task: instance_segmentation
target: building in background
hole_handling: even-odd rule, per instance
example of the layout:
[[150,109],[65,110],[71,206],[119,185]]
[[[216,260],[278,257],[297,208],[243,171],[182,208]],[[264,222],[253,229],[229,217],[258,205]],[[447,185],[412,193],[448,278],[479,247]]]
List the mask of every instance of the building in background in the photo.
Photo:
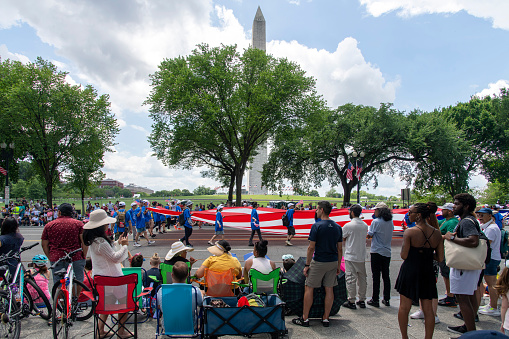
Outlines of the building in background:
[[107,188],[118,187],[123,189],[124,188],[124,184],[123,183],[116,180],[110,179],[103,179],[99,185],[100,188]]
[[130,184],[124,187],[129,190],[134,194],[139,193],[153,194],[154,192],[154,191],[148,188],[136,185],[134,183],[130,183]]

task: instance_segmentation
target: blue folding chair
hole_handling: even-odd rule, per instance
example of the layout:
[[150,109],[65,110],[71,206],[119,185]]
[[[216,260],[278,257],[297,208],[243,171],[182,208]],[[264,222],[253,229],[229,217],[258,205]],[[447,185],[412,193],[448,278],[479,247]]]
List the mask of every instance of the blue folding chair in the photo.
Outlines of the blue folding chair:
[[[201,336],[200,326],[201,316],[201,311],[193,310],[193,289],[197,289],[189,284],[164,284],[159,287],[161,291],[161,301],[157,297],[156,305],[158,314],[162,310],[162,317],[157,316],[157,324],[156,339],[162,336],[184,338],[192,338]],[[195,305],[198,305],[198,297],[195,293],[194,300]],[[197,293],[201,293],[198,289]]]
[[[255,253],[251,252],[244,255],[244,262],[254,256],[254,254]],[[271,259],[266,255],[265,258],[269,260]]]

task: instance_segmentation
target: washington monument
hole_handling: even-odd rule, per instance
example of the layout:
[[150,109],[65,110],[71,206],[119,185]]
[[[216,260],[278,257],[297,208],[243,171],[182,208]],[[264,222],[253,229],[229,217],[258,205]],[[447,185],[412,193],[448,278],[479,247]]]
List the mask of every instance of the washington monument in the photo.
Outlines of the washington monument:
[[[261,173],[263,169],[263,164],[267,163],[268,157],[267,140],[257,148],[258,154],[254,157],[253,161],[250,165],[251,169],[247,171],[247,189],[250,194],[267,194],[267,189],[262,186]],[[260,7],[258,7],[253,23],[252,30],[252,40],[251,47],[266,51],[266,23]]]

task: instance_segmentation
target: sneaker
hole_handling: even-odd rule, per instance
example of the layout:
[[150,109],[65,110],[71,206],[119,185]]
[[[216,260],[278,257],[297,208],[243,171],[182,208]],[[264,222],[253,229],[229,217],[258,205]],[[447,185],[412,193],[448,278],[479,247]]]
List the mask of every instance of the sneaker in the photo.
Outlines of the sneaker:
[[357,301],[356,303],[359,307],[364,309],[365,307],[366,309],[366,303],[363,301]]
[[438,316],[435,316],[435,324],[439,324],[440,322],[440,320]]
[[154,238],[156,237],[156,234],[152,234],[151,237]]
[[293,244],[289,243],[291,242],[287,240],[286,243],[287,246],[293,246]]
[[383,304],[387,307],[391,306],[390,305],[390,301],[388,300],[382,300],[382,304]]
[[298,318],[292,319],[292,323],[297,325],[305,327],[309,327],[309,320],[308,318],[305,322],[302,317],[300,317]]
[[[249,243],[248,246],[254,246],[254,244],[253,243]],[[292,321],[293,321],[293,320],[292,319]]]
[[[458,319],[463,320],[463,315],[462,317],[461,310],[460,312],[454,313],[453,316]],[[479,322],[479,318],[477,313],[475,316],[475,322]]]
[[[325,327],[329,327],[330,324],[329,319],[322,319],[321,322],[324,328]],[[355,307],[355,304],[354,305]]]
[[210,241],[208,241],[208,244],[212,246],[215,246],[213,245],[215,244]]
[[448,297],[441,299],[438,302],[439,307],[440,306],[451,307],[456,307],[457,305],[456,301],[454,297]]
[[448,325],[447,330],[453,333],[459,334],[463,334],[467,332],[466,326],[464,325],[460,325],[462,326],[449,326]]
[[140,238],[145,238],[145,236],[144,235],[140,235]]
[[134,247],[141,247],[141,244],[140,244],[136,242],[134,243]]
[[496,316],[500,316],[501,314],[500,310],[497,309],[499,308],[493,308],[488,306],[488,308],[478,310],[480,311],[478,312],[485,315]]
[[368,305],[379,308],[380,306],[379,301],[375,301],[372,299],[368,301],[367,304]]
[[485,310],[489,309],[490,308],[490,304],[489,303],[483,306],[480,306],[478,310],[478,311]]
[[410,315],[410,318],[413,319],[424,319],[424,314],[422,310],[420,309]]
[[351,309],[355,309],[357,308],[355,303],[348,301],[347,301],[341,306]]
[[148,241],[148,245],[151,245],[155,243],[155,241]]

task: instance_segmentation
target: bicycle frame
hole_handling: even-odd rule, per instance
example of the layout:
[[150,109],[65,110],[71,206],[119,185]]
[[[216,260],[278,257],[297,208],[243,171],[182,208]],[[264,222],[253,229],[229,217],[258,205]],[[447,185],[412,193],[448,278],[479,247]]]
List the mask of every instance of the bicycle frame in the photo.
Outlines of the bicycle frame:
[[[19,291],[20,295],[20,307],[19,311],[20,315],[23,311],[24,295],[24,274],[25,274],[23,265],[19,261],[14,276],[11,283],[10,275],[10,271],[7,270],[5,275],[1,286],[8,289],[8,291],[11,302],[9,306],[9,315],[12,310],[12,301],[14,298],[16,293]],[[17,282],[19,276],[19,286]]]
[[[64,293],[67,299],[67,312],[66,314],[70,315],[71,313],[72,299],[72,293],[74,285],[73,283],[74,277],[73,265],[71,261],[68,267],[65,275],[60,281],[61,286],[60,287],[63,292],[64,290]],[[69,281],[69,288],[68,290],[66,282]]]

